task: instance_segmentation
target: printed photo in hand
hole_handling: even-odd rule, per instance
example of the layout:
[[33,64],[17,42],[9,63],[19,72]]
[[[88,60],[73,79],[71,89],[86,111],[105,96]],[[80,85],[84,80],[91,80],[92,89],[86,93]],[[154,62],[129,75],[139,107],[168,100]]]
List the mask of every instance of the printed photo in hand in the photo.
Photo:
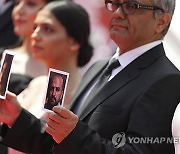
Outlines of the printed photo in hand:
[[63,104],[65,96],[66,89],[69,76],[69,73],[50,68],[49,71],[48,80],[47,89],[45,97],[44,109],[51,110],[52,110],[53,107],[56,106],[60,105],[63,106]]
[[11,66],[13,61],[14,55],[11,54],[7,52],[6,51],[2,58],[1,62],[0,73],[0,97],[1,99],[5,99],[6,97],[6,92],[8,88],[9,80],[11,72]]

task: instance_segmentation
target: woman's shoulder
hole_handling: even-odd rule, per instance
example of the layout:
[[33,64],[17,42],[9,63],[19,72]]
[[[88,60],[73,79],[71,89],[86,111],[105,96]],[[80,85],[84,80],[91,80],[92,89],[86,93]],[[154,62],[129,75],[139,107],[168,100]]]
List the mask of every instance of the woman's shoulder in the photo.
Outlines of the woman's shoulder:
[[48,79],[49,78],[45,75],[44,75],[37,77],[32,80],[29,85],[30,86],[35,86],[40,85],[38,86],[42,85],[45,85],[47,83]]
[[173,119],[172,124],[172,130],[173,136],[180,136],[180,102],[176,108]]
[[44,75],[45,76],[40,76],[35,78],[32,80],[31,81],[26,89],[23,90],[25,91],[22,91],[19,95],[20,98],[23,97],[28,94],[29,95],[28,93],[31,93],[33,95],[37,93],[41,93],[43,91],[44,93],[44,89],[45,89],[47,85],[48,77]]
[[[172,134],[175,139],[178,137],[179,139],[180,133],[180,102],[179,104],[176,108],[172,122]],[[180,153],[180,144],[178,143],[173,145],[175,146],[175,153],[178,154]]]
[[1,51],[0,50],[1,54],[1,58],[5,56],[6,53],[14,55],[12,50],[8,49],[5,49]]
[[48,77],[46,76],[39,76],[32,80],[26,89],[18,95],[18,99],[22,107],[26,109],[38,118],[40,118],[44,113],[44,111],[42,109],[44,102],[45,95],[46,91],[47,81]]
[[8,48],[10,49],[5,49],[3,52],[3,54],[7,53],[14,54],[18,54],[18,52],[16,52],[20,49],[18,48]]

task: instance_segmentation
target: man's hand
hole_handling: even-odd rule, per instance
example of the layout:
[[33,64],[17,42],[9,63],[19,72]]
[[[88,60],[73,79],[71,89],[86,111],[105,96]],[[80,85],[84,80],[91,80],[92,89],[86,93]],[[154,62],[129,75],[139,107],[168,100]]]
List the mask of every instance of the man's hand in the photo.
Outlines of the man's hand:
[[59,106],[52,107],[54,112],[50,112],[48,115],[49,121],[48,119],[46,131],[47,132],[51,135],[52,135],[53,139],[58,143],[59,143],[66,137],[67,137],[76,126],[76,123],[77,125],[79,119],[77,115],[74,114],[74,113],[67,109],[63,107]]
[[5,100],[1,99],[0,100],[0,122],[2,122],[6,124],[11,127],[14,123],[19,115],[22,109],[22,108],[19,103],[15,94],[8,92],[7,93],[6,98]]

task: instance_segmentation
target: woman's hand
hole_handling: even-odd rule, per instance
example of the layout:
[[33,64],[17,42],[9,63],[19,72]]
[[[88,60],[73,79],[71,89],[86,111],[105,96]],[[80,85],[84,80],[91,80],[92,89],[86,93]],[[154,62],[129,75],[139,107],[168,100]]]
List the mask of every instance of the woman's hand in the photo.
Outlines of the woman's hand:
[[15,94],[8,92],[7,91],[6,98],[7,99],[0,99],[0,122],[2,122],[6,124],[11,127],[14,123],[18,117],[22,110],[22,108],[19,103]]

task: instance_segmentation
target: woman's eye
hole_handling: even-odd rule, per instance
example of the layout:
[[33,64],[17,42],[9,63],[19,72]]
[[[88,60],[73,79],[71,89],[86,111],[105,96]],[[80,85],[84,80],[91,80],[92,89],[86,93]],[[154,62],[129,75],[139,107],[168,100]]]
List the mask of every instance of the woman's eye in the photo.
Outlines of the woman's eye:
[[33,29],[34,30],[36,30],[37,27],[38,26],[34,24]]
[[20,0],[15,0],[15,5],[18,5],[20,2]]
[[[24,3],[28,6],[33,7],[37,5],[35,2],[31,1],[27,1]],[[15,5],[20,5],[18,4],[22,1],[20,0],[15,0]]]
[[43,26],[45,27],[43,28],[46,33],[50,33],[54,31],[51,27],[47,26]]
[[27,4],[27,5],[32,7],[36,6],[36,3],[32,1],[28,1]]

